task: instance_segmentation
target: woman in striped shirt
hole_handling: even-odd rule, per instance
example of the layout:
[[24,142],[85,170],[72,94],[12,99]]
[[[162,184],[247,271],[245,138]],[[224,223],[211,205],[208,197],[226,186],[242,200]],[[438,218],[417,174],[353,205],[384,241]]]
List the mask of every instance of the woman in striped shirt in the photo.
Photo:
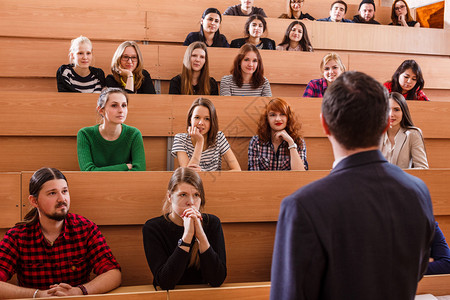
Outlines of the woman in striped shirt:
[[258,50],[254,45],[247,43],[241,47],[239,52],[235,59],[231,72],[231,75],[227,75],[222,78],[220,88],[220,96],[257,96],[270,97],[272,94],[269,81],[264,76],[264,69],[261,56]]
[[92,45],[91,41],[87,37],[81,36],[72,40],[69,55],[70,64],[62,65],[58,70],[56,75],[58,92],[70,92],[93,93],[100,93],[105,84],[105,75],[102,69],[93,67],[91,66],[93,58]]
[[212,171],[221,170],[223,156],[228,165],[230,170],[241,171],[240,166],[223,133],[218,130],[218,122],[215,108],[213,104],[209,99],[203,98],[198,98],[193,103],[188,111],[187,122],[187,133],[180,133],[175,135],[172,151],[172,156],[177,157],[180,167],[189,167],[199,171]]

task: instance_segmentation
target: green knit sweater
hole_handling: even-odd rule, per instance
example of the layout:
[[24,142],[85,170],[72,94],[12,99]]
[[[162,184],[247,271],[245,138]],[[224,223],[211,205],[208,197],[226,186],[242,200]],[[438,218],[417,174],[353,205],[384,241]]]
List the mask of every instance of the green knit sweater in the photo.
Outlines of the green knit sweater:
[[124,124],[122,124],[122,131],[118,139],[114,141],[105,140],[101,135],[99,131],[99,125],[80,129],[77,135],[77,149],[79,166],[81,171],[128,171],[127,163],[131,163],[133,168],[129,171],[146,171],[146,165],[142,134],[138,129]]

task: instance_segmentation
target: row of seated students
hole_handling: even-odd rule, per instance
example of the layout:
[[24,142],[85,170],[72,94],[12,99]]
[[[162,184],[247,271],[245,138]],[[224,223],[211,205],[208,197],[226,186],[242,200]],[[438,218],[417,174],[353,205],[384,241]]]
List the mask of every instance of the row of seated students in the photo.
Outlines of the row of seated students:
[[[215,8],[208,8],[203,12],[200,23],[200,30],[197,32],[192,32],[188,34],[183,44],[186,46],[196,41],[203,41],[207,46],[216,47],[226,47],[239,48],[244,44],[248,42],[254,44],[258,49],[300,51],[312,51],[313,49],[309,40],[305,25],[299,19],[314,20],[309,14],[304,14],[300,11],[304,1],[299,2],[291,1],[289,14],[284,14],[280,17],[285,18],[298,19],[289,25],[286,31],[282,42],[277,47],[272,39],[261,37],[268,31],[267,24],[264,18],[265,14],[262,9],[254,7],[247,7],[248,11],[251,12],[245,24],[244,29],[245,37],[236,39],[229,44],[226,37],[220,33],[220,26],[222,22],[222,16],[219,10]],[[363,0],[359,6],[359,14],[354,17],[353,21],[344,18],[347,11],[347,4],[343,1],[339,0],[332,3],[329,17],[316,20],[319,21],[353,23],[381,24],[374,20],[375,5],[373,1],[369,0]],[[399,0],[395,0],[392,9],[392,18],[393,22],[389,25],[395,25],[419,27],[421,24],[413,20],[411,16],[406,2]],[[235,12],[242,11],[243,5],[252,5],[254,1],[242,0],[243,4],[234,7],[231,11],[236,15],[241,15]],[[230,9],[226,10],[225,14],[230,14]],[[292,10],[296,7],[297,11]]]
[[[101,69],[92,67],[93,55],[92,43],[85,37],[80,36],[72,41],[69,55],[71,64],[63,65],[57,71],[57,84],[59,92],[100,92],[105,86],[122,88],[129,93],[152,94],[156,93],[150,74],[144,69],[142,55],[138,45],[132,41],[123,42],[116,50],[111,63],[111,74],[106,77]],[[261,55],[257,47],[250,43],[246,43],[241,48],[233,63],[231,74],[223,77],[220,86],[220,96],[273,96],[268,79],[264,75],[264,67]],[[169,94],[206,95],[219,95],[219,88],[215,79],[209,76],[209,63],[207,46],[202,42],[193,42],[187,48],[183,59],[182,72],[170,80]],[[384,83],[389,92],[399,92],[408,100],[429,100],[423,91],[424,81],[421,69],[414,60],[406,60],[397,68],[390,81]],[[310,80],[302,97],[322,97],[329,84],[347,69],[337,53],[328,53],[321,61],[320,68],[323,78]]]
[[[29,187],[29,199],[32,209],[26,216],[24,220],[8,230],[0,244],[0,286],[2,298],[36,298],[54,296],[87,295],[107,292],[119,286],[121,282],[121,268],[96,224],[81,216],[69,212],[71,201],[67,179],[59,170],[51,168],[41,168],[31,176]],[[169,182],[167,192],[163,206],[163,215],[149,219],[142,228],[145,254],[152,274],[154,287],[166,290],[174,289],[176,285],[199,284],[208,284],[213,287],[220,286],[227,277],[226,254],[224,236],[219,217],[202,212],[206,204],[205,192],[201,178],[194,169],[180,167],[173,174]],[[425,274],[441,274],[450,272],[450,250],[436,221],[434,238],[431,247],[431,260]],[[15,274],[17,274],[18,286],[6,282]],[[93,271],[97,276],[91,280],[89,275]]]
[[[128,111],[128,96],[123,90],[116,88],[108,88],[103,91],[98,99],[97,108],[102,120],[100,124],[80,129],[77,136],[77,146],[78,160],[81,171],[146,171],[146,166],[143,139],[139,129],[124,124]],[[248,170],[308,170],[306,143],[303,138],[301,124],[296,114],[287,102],[280,98],[273,98],[266,106],[259,119],[257,133],[249,142],[248,153]],[[241,171],[240,166],[223,132],[219,130],[217,113],[213,102],[205,98],[196,98],[187,113],[187,125],[186,132],[176,134],[171,152],[181,167],[189,167],[199,171],[214,171],[221,170],[223,157],[231,171]],[[380,149],[388,161],[402,168],[428,168],[427,156],[421,130],[414,126],[406,101],[402,95],[394,92],[390,94],[390,126],[380,143]]]
[[[345,19],[345,15],[347,12],[347,4],[343,1],[339,0],[332,3],[330,9],[330,17],[318,19],[317,21],[343,22],[352,23],[375,24],[381,24],[375,20],[375,15],[376,7],[373,0],[362,0],[358,8],[358,14],[353,17],[353,20]],[[407,26],[412,27],[420,27],[420,23],[413,20],[407,2],[403,0],[394,0],[391,9],[391,21],[393,21],[387,25]],[[223,15],[246,16],[257,14],[267,17],[267,16],[263,8],[256,7],[252,4],[256,1],[252,0],[241,0],[241,4],[235,5],[227,8]],[[296,19],[301,20],[303,19],[312,21],[316,19],[308,13],[303,13],[302,9],[306,0],[286,0],[286,12],[279,16],[279,18]]]

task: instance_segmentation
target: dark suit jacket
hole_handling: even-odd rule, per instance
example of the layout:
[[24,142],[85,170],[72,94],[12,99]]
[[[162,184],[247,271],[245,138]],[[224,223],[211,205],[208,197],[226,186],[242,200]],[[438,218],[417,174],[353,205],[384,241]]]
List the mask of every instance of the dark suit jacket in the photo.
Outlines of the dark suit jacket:
[[368,151],[352,155],[339,162],[329,175],[300,189],[282,201],[277,227],[272,266],[272,276],[271,299],[366,299],[414,299],[417,283],[426,269],[435,225],[429,192],[425,184],[419,179],[408,174],[385,160],[380,151]]

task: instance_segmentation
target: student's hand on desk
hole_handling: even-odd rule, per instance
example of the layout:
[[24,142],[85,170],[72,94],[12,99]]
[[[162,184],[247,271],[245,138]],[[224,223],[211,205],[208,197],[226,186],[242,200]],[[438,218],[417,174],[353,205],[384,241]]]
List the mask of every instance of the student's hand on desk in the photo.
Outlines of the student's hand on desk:
[[200,166],[195,164],[190,164],[192,165],[188,165],[188,167],[196,171],[197,172],[201,172],[202,170]]
[[59,284],[51,285],[49,291],[48,289],[47,294],[50,296],[66,296],[81,295],[83,294],[80,288],[76,287],[72,287],[71,285],[65,283],[61,283]]

